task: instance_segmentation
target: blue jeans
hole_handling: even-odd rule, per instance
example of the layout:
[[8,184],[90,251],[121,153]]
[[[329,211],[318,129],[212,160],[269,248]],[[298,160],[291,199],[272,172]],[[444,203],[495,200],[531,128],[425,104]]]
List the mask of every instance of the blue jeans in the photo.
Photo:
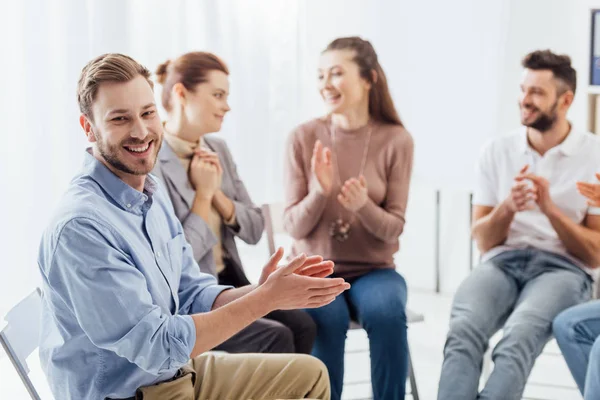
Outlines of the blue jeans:
[[[520,399],[530,372],[537,357],[542,351],[552,332],[552,321],[561,311],[589,299],[591,292],[591,278],[580,268],[562,256],[530,248],[505,252],[480,265],[460,286],[454,298],[451,314],[449,331],[444,350],[444,358],[438,392],[438,400],[509,399]],[[503,337],[493,351],[494,369],[482,391],[478,393],[478,385],[481,372],[483,356],[488,346],[489,338],[503,327]]]
[[571,372],[585,400],[600,399],[600,301],[595,301],[573,307],[563,312],[553,322],[553,332]]
[[405,311],[407,298],[407,288],[404,278],[393,269],[382,269],[372,271],[352,281],[351,288],[328,305],[317,309],[307,310],[317,323],[317,336],[313,350],[313,355],[320,359],[327,366],[330,376],[332,400],[340,400],[343,385],[345,341],[351,318],[356,318],[368,334],[370,346],[371,372],[374,400],[404,400],[408,363],[407,324]]

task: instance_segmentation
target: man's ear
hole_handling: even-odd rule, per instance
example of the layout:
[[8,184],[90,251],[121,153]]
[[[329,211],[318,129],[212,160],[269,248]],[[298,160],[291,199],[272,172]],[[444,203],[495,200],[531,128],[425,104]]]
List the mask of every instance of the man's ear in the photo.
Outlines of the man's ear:
[[96,136],[93,131],[92,125],[90,119],[86,115],[82,114],[80,116],[80,124],[83,129],[86,136],[88,140],[88,142],[92,143],[96,142]]
[[562,95],[564,100],[563,101],[563,102],[566,107],[570,107],[572,104],[574,100],[574,93],[570,90],[568,90]]

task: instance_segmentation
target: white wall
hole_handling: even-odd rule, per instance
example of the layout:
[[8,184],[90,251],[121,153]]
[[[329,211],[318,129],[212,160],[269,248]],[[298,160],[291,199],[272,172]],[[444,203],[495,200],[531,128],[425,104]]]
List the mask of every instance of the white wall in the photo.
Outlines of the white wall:
[[575,1],[561,0],[511,0],[507,40],[502,59],[502,82],[501,99],[497,125],[500,131],[505,131],[519,124],[516,98],[517,98],[522,69],[520,63],[524,55],[533,50],[548,48],[555,52],[567,54],[572,58],[573,65],[578,73],[578,87],[574,103],[570,111],[569,117],[574,124],[582,129],[587,129],[587,96],[586,92],[589,81],[590,23],[590,8],[600,8],[600,0],[579,0]]
[[[521,60],[528,53],[534,50],[548,48],[555,52],[568,54],[572,59],[573,64],[578,73],[578,88],[574,103],[569,113],[569,118],[578,129],[587,129],[588,110],[589,56],[590,8],[600,8],[600,0],[512,0],[503,7],[505,28],[503,41],[499,40],[500,46],[496,55],[499,62],[497,69],[499,73],[495,91],[498,95],[498,100],[495,105],[495,114],[487,125],[492,128],[491,136],[501,135],[519,125],[517,99],[522,71]],[[468,272],[468,251],[463,244],[466,232],[464,228],[464,200],[465,194],[462,190],[447,191],[442,203],[443,217],[448,219],[442,222],[442,291],[453,292]],[[447,218],[454,209],[459,210],[454,216]],[[477,261],[477,253],[473,258]]]
[[561,0],[487,0],[368,1],[352,0],[222,0],[218,2],[139,0],[66,0],[51,2],[32,0],[0,4],[0,55],[0,111],[1,115],[0,178],[3,188],[0,197],[0,315],[39,282],[36,260],[40,235],[58,199],[81,162],[85,140],[79,128],[75,94],[76,79],[85,62],[100,53],[117,51],[129,54],[152,69],[167,58],[195,49],[214,51],[231,65],[232,107],[222,134],[230,145],[241,174],[256,202],[281,200],[282,152],[286,134],[298,123],[321,113],[322,108],[315,89],[317,56],[330,40],[341,35],[360,35],[371,40],[379,55],[402,119],[415,138],[416,150],[413,191],[410,199],[406,231],[397,263],[412,287],[434,288],[434,189],[443,187],[441,260],[442,290],[452,292],[468,271],[468,192],[473,182],[473,166],[482,143],[502,131],[517,125],[516,100],[522,55],[535,48],[546,47],[572,54],[582,83],[571,117],[584,125],[587,111],[582,87],[587,73],[589,15],[587,9],[594,2]]

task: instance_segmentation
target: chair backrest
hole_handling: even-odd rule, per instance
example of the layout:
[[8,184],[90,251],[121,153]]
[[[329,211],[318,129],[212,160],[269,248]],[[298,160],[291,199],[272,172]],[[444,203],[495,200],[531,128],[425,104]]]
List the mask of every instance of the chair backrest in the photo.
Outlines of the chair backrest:
[[39,347],[41,320],[41,292],[38,287],[34,291],[10,310],[5,317],[6,325],[0,332],[0,342],[14,366],[27,389],[32,399],[41,400],[28,376],[29,370],[26,359]]
[[274,203],[270,204],[264,204],[262,207],[263,215],[265,219],[265,229],[267,237],[269,256],[276,252],[275,235],[285,233],[283,225],[283,215],[285,207],[283,203]]

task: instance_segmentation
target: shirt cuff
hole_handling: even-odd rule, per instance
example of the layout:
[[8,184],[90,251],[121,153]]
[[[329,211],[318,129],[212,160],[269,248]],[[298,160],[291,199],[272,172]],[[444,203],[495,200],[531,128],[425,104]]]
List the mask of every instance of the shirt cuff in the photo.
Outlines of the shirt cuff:
[[229,289],[233,289],[233,286],[219,285],[211,285],[211,286],[204,288],[198,296],[193,307],[190,310],[190,314],[203,313],[211,311],[214,303],[217,297],[224,291]]
[[475,194],[473,197],[472,201],[472,205],[480,206],[484,206],[495,207],[498,203],[495,198],[484,196],[479,195]]
[[587,214],[590,215],[600,215],[600,207],[588,207]]
[[171,360],[169,368],[179,368],[188,362],[190,358],[195,345],[197,336],[194,321],[190,315],[176,315],[172,317],[175,319],[175,329],[171,339],[175,345],[171,347]]

